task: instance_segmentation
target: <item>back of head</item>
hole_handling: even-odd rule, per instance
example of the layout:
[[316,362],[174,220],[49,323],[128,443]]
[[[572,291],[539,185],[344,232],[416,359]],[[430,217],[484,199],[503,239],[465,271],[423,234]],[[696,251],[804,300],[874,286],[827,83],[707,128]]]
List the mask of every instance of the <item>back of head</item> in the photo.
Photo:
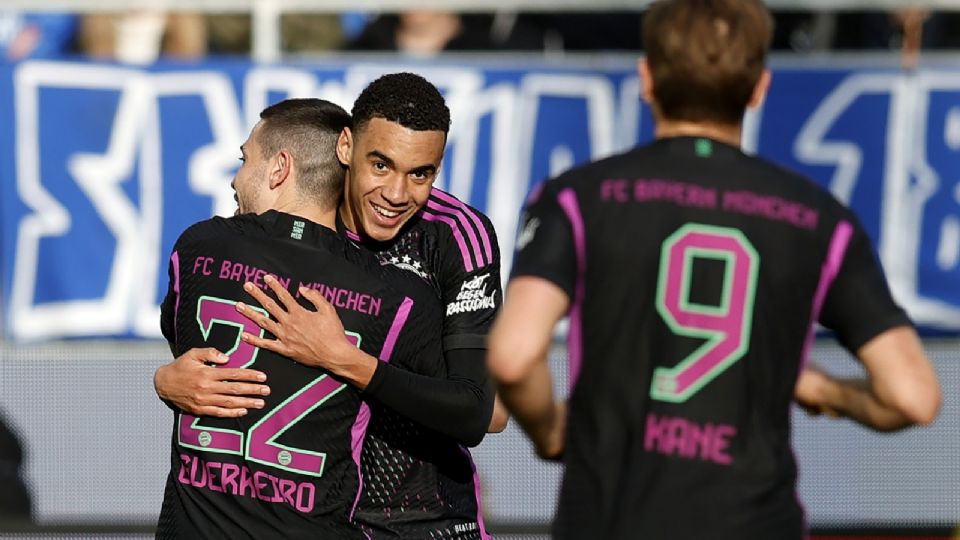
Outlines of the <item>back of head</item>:
[[314,98],[286,99],[261,111],[261,121],[258,131],[258,141],[265,157],[271,157],[284,148],[290,152],[298,172],[297,187],[299,194],[327,208],[337,205],[342,194],[345,171],[336,156],[336,143],[342,130],[351,125],[350,115],[341,107],[325,100]]
[[384,75],[369,84],[358,97],[352,109],[355,132],[360,133],[371,119],[381,118],[415,131],[441,131],[445,134],[449,131],[450,121],[450,113],[443,97],[434,85],[421,76],[411,73],[404,72]]
[[659,0],[651,5],[645,15],[643,25],[643,42],[653,81],[653,96],[660,114],[665,119],[679,121],[739,124],[765,66],[766,56],[772,38],[773,24],[771,15],[760,0]]

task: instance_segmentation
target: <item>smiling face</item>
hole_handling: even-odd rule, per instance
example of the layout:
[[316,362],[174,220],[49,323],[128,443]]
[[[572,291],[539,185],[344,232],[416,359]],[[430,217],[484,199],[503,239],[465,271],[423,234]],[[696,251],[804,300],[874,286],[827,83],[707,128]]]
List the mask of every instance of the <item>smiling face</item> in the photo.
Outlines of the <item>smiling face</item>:
[[416,131],[382,118],[373,118],[356,133],[344,130],[338,142],[337,149],[339,159],[349,167],[346,183],[344,220],[347,226],[356,232],[378,241],[386,241],[395,237],[406,222],[425,205],[442,160],[446,139],[443,131]]
[[264,192],[268,187],[267,173],[269,162],[265,157],[258,140],[257,133],[262,124],[258,123],[251,132],[248,138],[241,147],[241,157],[242,165],[237,171],[231,184],[235,192],[235,199],[238,204],[237,214],[254,213],[259,214],[267,209],[263,207]]

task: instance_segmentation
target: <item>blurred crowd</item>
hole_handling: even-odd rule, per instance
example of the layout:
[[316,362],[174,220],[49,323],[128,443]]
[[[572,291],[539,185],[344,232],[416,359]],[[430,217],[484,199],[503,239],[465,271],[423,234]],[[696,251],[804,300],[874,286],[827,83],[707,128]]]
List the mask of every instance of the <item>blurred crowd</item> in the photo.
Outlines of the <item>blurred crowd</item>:
[[[287,13],[281,17],[281,50],[285,55],[314,54],[341,51],[397,51],[413,55],[429,56],[444,51],[519,51],[548,53],[607,51],[640,51],[642,11],[587,13],[504,13],[465,15],[446,11],[416,10],[395,14],[347,13],[343,14]],[[150,63],[161,57],[193,59],[211,55],[250,55],[252,40],[252,23],[249,14],[207,14],[138,10],[122,13],[97,13],[85,14],[18,12],[0,9],[0,54],[6,61],[79,55],[134,64]],[[773,50],[803,53],[828,51],[901,50],[905,52],[960,48],[960,12],[935,12],[908,8],[894,12],[777,12]]]

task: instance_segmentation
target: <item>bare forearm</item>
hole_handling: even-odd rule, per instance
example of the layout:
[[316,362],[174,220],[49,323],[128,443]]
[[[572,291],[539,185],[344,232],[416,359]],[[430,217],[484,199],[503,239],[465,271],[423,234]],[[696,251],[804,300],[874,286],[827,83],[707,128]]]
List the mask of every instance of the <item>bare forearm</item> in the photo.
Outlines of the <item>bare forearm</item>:
[[828,385],[824,392],[823,406],[830,412],[847,417],[867,427],[880,431],[895,431],[909,426],[913,424],[912,420],[895,407],[889,405],[880,398],[870,386],[869,381],[862,379],[834,379],[833,384]]
[[513,415],[524,431],[529,435],[541,457],[549,459],[557,459],[563,454],[564,416],[562,405],[554,401],[552,385],[548,365],[545,361],[537,363],[526,377],[511,383],[501,383],[499,394],[506,407]]
[[379,360],[355,347],[348,347],[335,357],[335,360],[324,362],[314,362],[313,365],[324,368],[338,376],[360,390],[366,389],[374,375]]

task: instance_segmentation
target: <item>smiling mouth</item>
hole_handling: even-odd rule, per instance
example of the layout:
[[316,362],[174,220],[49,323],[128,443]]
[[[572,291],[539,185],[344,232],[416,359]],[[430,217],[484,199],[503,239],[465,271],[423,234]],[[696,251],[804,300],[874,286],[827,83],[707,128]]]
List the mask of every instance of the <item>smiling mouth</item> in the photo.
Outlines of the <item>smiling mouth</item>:
[[399,211],[391,210],[373,203],[370,203],[375,213],[384,218],[390,220],[394,219],[402,215],[404,211]]

